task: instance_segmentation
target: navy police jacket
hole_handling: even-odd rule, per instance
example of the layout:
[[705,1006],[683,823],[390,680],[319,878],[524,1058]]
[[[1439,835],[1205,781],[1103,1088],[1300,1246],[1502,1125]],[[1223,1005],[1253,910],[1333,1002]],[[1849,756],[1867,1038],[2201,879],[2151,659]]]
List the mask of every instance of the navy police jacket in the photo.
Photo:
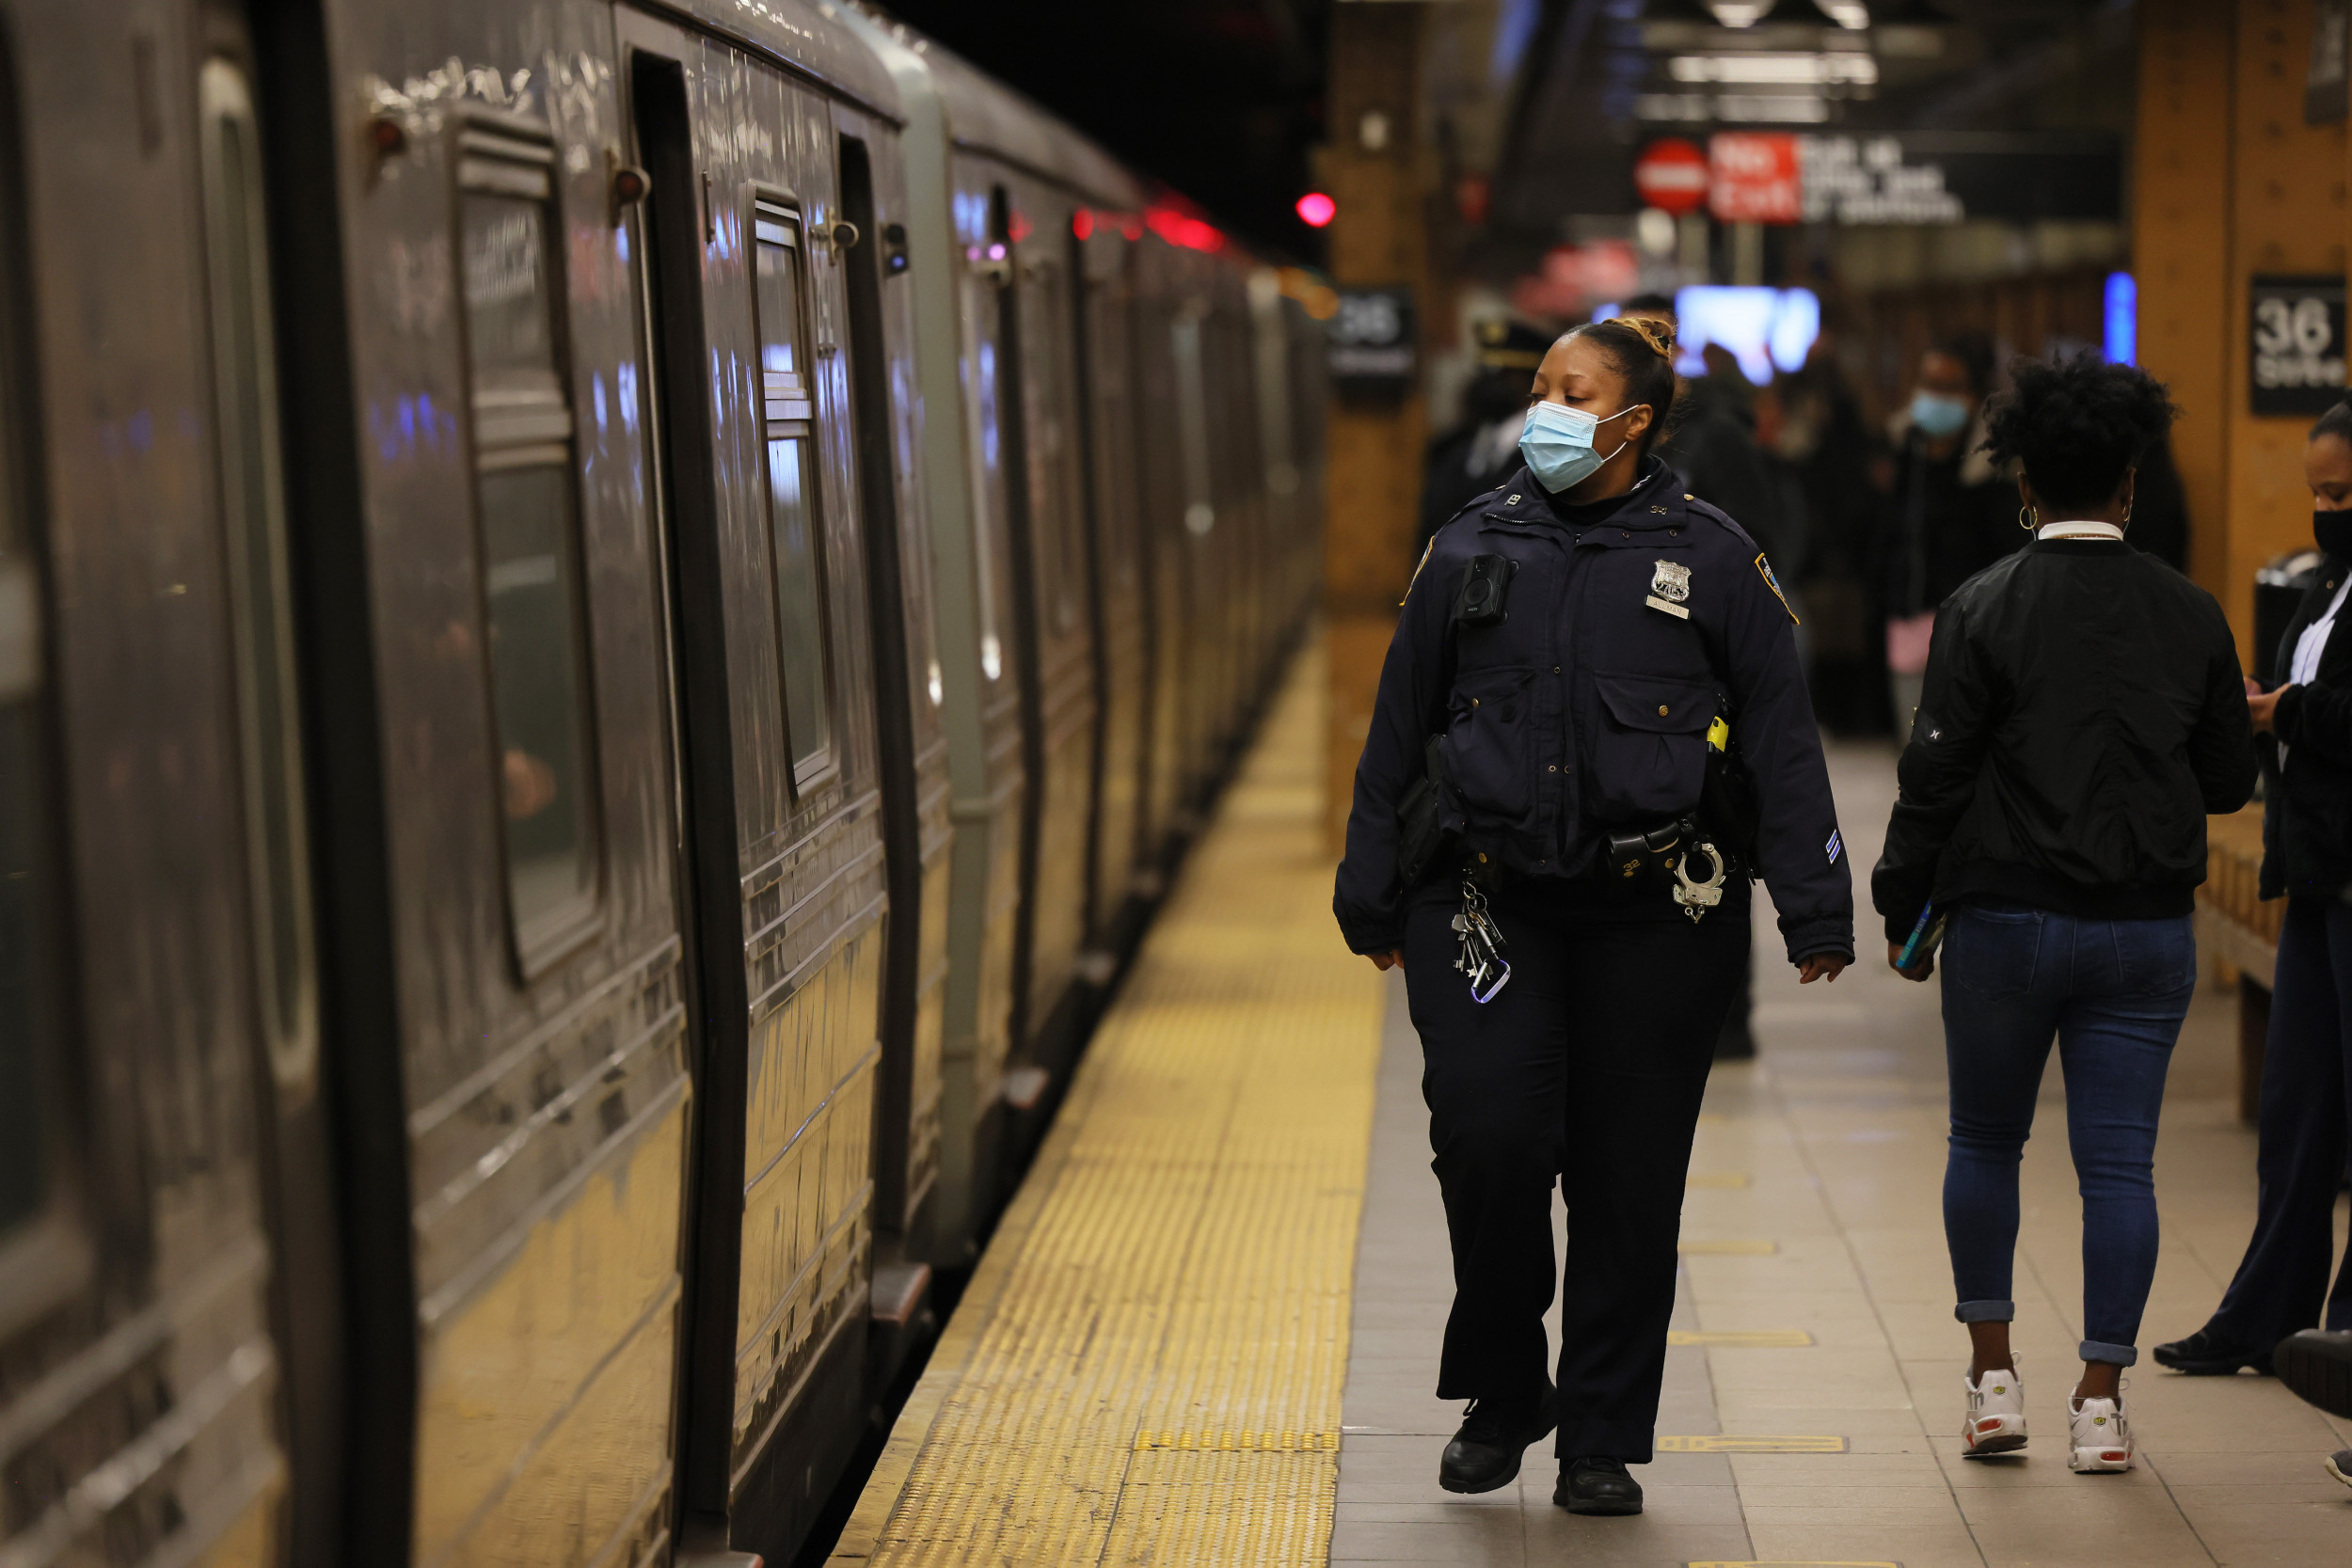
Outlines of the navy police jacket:
[[[1651,457],[1640,483],[1612,507],[1556,510],[1524,467],[1438,531],[1411,584],[1382,670],[1375,709],[1359,767],[1333,906],[1350,948],[1367,954],[1402,945],[1408,893],[1397,875],[1398,803],[1423,772],[1427,738],[1437,735],[1465,847],[1491,855],[1518,878],[1597,883],[1610,831],[1659,825],[1697,808],[1705,776],[1707,730],[1719,715],[1727,721],[1761,806],[1756,854],[1792,962],[1816,954],[1852,954],[1852,892],[1820,740],[1795,649],[1792,615],[1757,544],[1723,512],[1689,497],[1674,469]],[[1458,600],[1474,559],[1487,555],[1486,577],[1508,574],[1501,621],[1461,622]]]

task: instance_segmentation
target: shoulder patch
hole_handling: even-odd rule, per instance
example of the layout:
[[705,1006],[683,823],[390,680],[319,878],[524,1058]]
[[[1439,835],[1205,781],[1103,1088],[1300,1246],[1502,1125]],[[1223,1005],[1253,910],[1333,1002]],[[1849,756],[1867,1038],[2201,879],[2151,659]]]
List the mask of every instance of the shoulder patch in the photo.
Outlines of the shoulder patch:
[[1759,551],[1755,558],[1754,564],[1765,584],[1779,601],[1794,626],[1802,624],[1777,581],[1765,554]]
[[1400,598],[1399,608],[1403,608],[1408,598],[1412,587],[1434,551],[1436,538],[1434,533],[1408,580],[1406,598]]

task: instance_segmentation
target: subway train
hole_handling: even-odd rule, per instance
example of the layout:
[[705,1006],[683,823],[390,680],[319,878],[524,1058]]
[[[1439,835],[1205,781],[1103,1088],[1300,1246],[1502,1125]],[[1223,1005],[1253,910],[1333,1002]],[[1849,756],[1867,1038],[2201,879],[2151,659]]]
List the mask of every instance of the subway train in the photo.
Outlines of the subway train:
[[878,14],[813,0],[4,0],[0,32],[0,1565],[788,1563],[924,1335],[928,1298],[976,1256],[1116,974],[1306,617],[1318,570],[1322,341],[1300,287],[984,73]]

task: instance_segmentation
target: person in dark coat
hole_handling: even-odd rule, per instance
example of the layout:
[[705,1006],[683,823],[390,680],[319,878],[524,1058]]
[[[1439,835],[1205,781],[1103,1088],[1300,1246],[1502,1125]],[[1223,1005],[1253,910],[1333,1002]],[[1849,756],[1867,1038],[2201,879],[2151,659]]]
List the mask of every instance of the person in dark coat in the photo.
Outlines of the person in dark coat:
[[1425,457],[1420,529],[1415,549],[1417,558],[1436,531],[1472,499],[1493,488],[1518,465],[1518,436],[1525,410],[1525,388],[1550,341],[1543,332],[1522,322],[1494,319],[1477,325],[1479,372],[1464,390],[1462,419],[1430,441]]
[[2195,986],[2194,890],[2206,877],[2205,816],[2240,808],[2255,784],[2252,736],[2233,632],[2214,597],[2128,543],[2137,464],[2174,418],[2165,388],[2139,370],[2085,357],[2014,367],[2012,392],[1996,404],[1987,431],[1994,457],[2020,464],[2017,495],[2037,533],[2030,544],[1968,579],[1946,599],[1935,626],[1917,718],[1899,767],[1899,792],[1871,885],[1896,972],[1923,982],[1935,967],[1928,950],[1905,951],[1933,915],[1946,918],[1943,1004],[1952,1106],[1943,1206],[1960,1320],[1972,1340],[1962,1450],[1973,1458],[2024,1448],[2027,1418],[2010,1341],[2020,1162],[2054,1035],[2064,1063],[2069,1139],[2083,1202],[2083,1373],[2069,1401],[2070,1466],[2079,1472],[2129,1470],[2135,1451],[2121,1390],[2154,1272],[2159,1239],[2152,1164],[2169,1063]]
[[2258,1204],[2252,1237],[2220,1305],[2202,1328],[2155,1349],[2158,1363],[2190,1374],[2232,1373],[2246,1366],[2267,1370],[2280,1340],[2321,1321],[2328,1330],[2352,1330],[2352,1253],[2329,1284],[2334,1246],[2333,1216],[2346,1160],[2347,1096],[2352,1094],[2352,637],[2334,637],[2352,585],[2352,404],[2339,404],[2317,421],[2307,443],[2303,468],[2314,499],[2313,534],[2324,558],[2277,649],[2274,668],[2285,675],[2270,691],[2249,697],[2265,786],[2261,896],[2288,899],[2279,942],[2259,1107]]
[[[1852,958],[1851,879],[1788,610],[1764,553],[1732,518],[1691,496],[1650,446],[1676,396],[1669,333],[1654,322],[1609,321],[1576,328],[1550,348],[1534,376],[1518,471],[1440,530],[1413,581],[1383,668],[1335,885],[1334,910],[1347,944],[1386,970],[1401,963],[1425,1054],[1424,1088],[1456,1279],[1437,1393],[1473,1402],[1439,1465],[1439,1484],[1457,1492],[1492,1491],[1517,1476],[1523,1449],[1557,1426],[1562,1470],[1555,1500],[1574,1513],[1637,1513],[1642,1492],[1625,1466],[1649,1461],[1674,1293],[1680,1197],[1713,1044],[1749,949],[1750,875],[1769,882],[1788,958],[1804,982],[1835,977]],[[1557,1182],[1570,1215],[1557,1391],[1546,1374],[1545,1314],[1556,1285],[1549,1204]]]
[[1897,466],[1884,540],[1886,647],[1897,739],[1908,738],[1937,609],[1961,583],[2026,542],[2013,494],[2001,483],[1985,450],[1981,409],[1993,377],[1992,345],[1979,336],[1968,335],[1948,340],[1923,355],[1913,399],[1897,422]]

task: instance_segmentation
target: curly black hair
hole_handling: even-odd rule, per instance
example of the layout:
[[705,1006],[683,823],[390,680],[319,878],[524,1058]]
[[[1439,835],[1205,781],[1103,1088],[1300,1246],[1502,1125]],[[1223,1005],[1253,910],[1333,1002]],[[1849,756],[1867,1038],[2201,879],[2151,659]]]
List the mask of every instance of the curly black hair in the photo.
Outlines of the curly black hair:
[[1987,420],[1987,451],[1997,461],[2018,460],[2035,493],[2055,508],[2094,508],[2114,498],[2126,474],[2168,430],[2178,413],[2164,385],[2136,367],[2107,363],[2088,352],[2077,356],[2011,362],[2010,390],[1994,400]]
[[1641,450],[1645,454],[1667,428],[1677,388],[1672,361],[1676,339],[1670,324],[1654,318],[1619,316],[1577,326],[1564,336],[1586,338],[1604,350],[1628,385],[1626,406],[1647,404],[1654,416],[1642,439]]

